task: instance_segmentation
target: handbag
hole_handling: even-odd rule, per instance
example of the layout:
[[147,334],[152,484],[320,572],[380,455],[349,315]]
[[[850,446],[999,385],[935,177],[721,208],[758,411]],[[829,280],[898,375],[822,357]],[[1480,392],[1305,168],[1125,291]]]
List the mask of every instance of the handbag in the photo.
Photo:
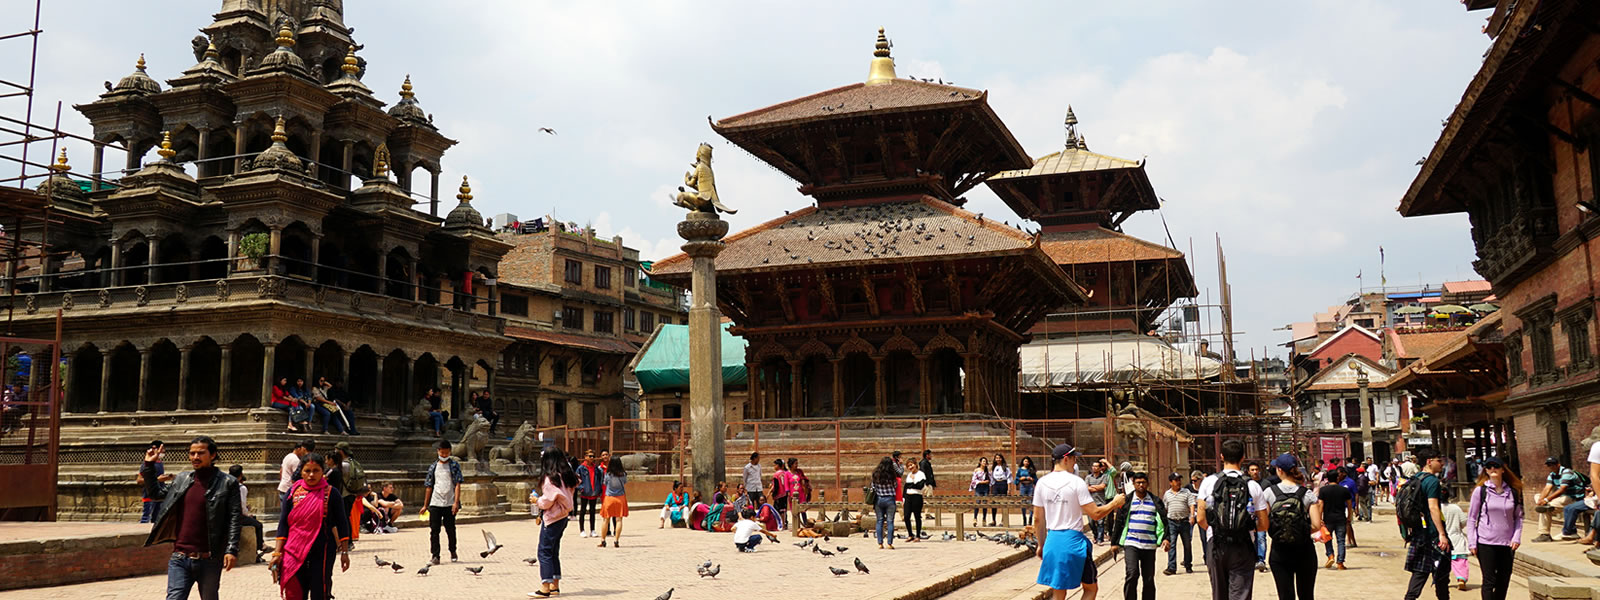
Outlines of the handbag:
[[876,491],[870,486],[866,486],[864,489],[864,499],[868,505],[876,505],[878,498]]
[[302,405],[296,405],[295,407],[291,408],[289,412],[290,420],[295,422],[306,421],[310,420],[309,408]]

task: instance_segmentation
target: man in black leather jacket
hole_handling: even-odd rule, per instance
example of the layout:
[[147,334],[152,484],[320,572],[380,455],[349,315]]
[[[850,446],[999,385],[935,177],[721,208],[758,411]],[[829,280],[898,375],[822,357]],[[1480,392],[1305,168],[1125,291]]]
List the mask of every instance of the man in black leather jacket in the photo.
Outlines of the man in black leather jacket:
[[171,482],[169,490],[156,515],[146,546],[171,542],[173,549],[168,568],[167,600],[187,600],[191,587],[198,584],[202,600],[215,600],[218,596],[221,573],[234,567],[238,552],[241,518],[239,484],[237,480],[216,468],[217,445],[211,437],[199,436],[190,442],[188,453],[193,470],[178,474]]

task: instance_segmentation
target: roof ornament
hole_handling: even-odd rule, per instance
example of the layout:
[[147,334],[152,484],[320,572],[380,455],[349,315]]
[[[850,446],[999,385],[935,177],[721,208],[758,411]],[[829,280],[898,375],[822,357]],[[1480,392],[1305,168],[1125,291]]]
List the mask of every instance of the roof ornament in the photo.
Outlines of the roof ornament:
[[1070,149],[1075,148],[1080,148],[1079,143],[1080,139],[1076,129],[1078,121],[1070,104],[1069,103],[1064,122],[1066,137],[1066,148]]
[[413,91],[413,86],[411,82],[409,74],[407,74],[401,87],[401,90],[399,94],[405,100],[414,100],[415,95]]
[[157,153],[160,156],[162,161],[171,162],[177,153],[172,147],[170,131],[162,131],[163,138]]
[[346,77],[355,78],[360,69],[358,65],[358,60],[355,53],[356,49],[354,45],[350,45],[344,59],[344,63],[339,69],[344,72]]
[[72,167],[68,164],[67,151],[64,146],[60,151],[55,163],[50,166],[51,170],[57,173],[64,174],[70,171]]
[[456,197],[462,204],[469,204],[473,198],[467,176],[463,175],[462,183],[459,188]]
[[894,62],[890,52],[892,45],[886,37],[884,28],[880,27],[875,45],[874,56],[869,67],[869,74],[866,85],[877,85],[892,82],[896,77]]
[[388,179],[390,153],[386,143],[381,143],[375,151],[373,174],[375,178]]
[[272,145],[249,162],[246,170],[275,169],[281,169],[293,171],[304,171],[304,165],[296,155],[285,145],[288,140],[285,120],[280,113],[276,120],[273,132],[271,136]]
[[697,150],[695,162],[691,163],[692,169],[684,174],[684,186],[678,187],[679,193],[673,196],[675,205],[688,209],[693,212],[715,213],[719,211],[724,213],[733,214],[738,212],[721,204],[715,185],[715,177],[711,167],[712,147],[706,143],[701,143]]
[[141,53],[136,63],[136,70],[141,73],[144,73],[146,70],[146,62],[144,53]]
[[296,43],[296,41],[286,19],[280,26],[275,41],[278,45],[279,51],[291,51]]

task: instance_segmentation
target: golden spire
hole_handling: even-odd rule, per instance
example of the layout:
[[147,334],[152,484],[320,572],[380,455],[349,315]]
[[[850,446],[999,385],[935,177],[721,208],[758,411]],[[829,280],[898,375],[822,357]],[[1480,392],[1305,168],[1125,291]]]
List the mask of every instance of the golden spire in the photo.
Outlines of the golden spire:
[[171,161],[177,153],[173,149],[170,135],[170,131],[162,131],[163,138],[157,153],[164,161]]
[[464,204],[469,204],[473,197],[471,193],[471,189],[466,175],[464,175],[459,191],[456,197]]
[[214,43],[209,43],[203,55],[203,61],[216,61],[219,57],[219,52]]
[[414,97],[413,87],[408,73],[401,87],[400,96],[405,99],[410,99]]
[[275,144],[284,144],[288,139],[285,126],[285,120],[280,114],[276,120],[275,127],[273,132],[271,138]]
[[276,42],[280,48],[293,48],[296,44],[293,34],[286,23],[280,27],[277,33]]
[[381,143],[376,150],[374,156],[374,164],[373,173],[375,177],[387,179],[389,168],[388,162],[390,157],[390,153],[386,143]]
[[866,82],[867,85],[875,85],[888,83],[896,79],[894,63],[890,53],[891,45],[885,34],[884,29],[880,26],[869,71],[869,76]]
[[352,77],[360,70],[358,66],[358,60],[355,53],[356,49],[354,45],[349,45],[347,54],[344,59],[344,64],[340,67],[341,71]]
[[136,70],[140,72],[145,72],[146,68],[146,62],[144,53],[141,53],[136,63]]
[[55,163],[50,167],[54,172],[63,173],[69,172],[71,168],[68,162],[67,155],[67,151],[64,146],[60,151]]

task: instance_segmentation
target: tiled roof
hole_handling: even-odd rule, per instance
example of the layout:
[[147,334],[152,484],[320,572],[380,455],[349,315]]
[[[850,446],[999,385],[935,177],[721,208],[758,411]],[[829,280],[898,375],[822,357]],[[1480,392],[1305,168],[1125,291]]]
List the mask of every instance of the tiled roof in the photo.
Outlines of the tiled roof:
[[1061,265],[1074,264],[1149,260],[1182,259],[1184,255],[1179,251],[1131,236],[1099,227],[1079,231],[1047,232],[1043,234],[1042,247],[1054,262]]
[[991,180],[1048,175],[1065,174],[1114,169],[1130,169],[1142,167],[1140,161],[1129,160],[1096,153],[1081,149],[1071,148],[1036,159],[1031,169],[1006,171],[993,175]]
[[1493,288],[1489,282],[1482,280],[1469,281],[1443,282],[1443,289],[1447,293],[1489,292]]
[[1460,334],[1463,328],[1441,328],[1421,330],[1390,330],[1390,337],[1396,357],[1404,359],[1414,359],[1428,355]]
[[806,121],[889,111],[899,111],[909,108],[928,108],[985,103],[986,91],[905,79],[895,79],[887,83],[872,85],[854,83],[718,120],[713,125],[719,131],[736,130],[747,127]]
[[[978,219],[976,215],[929,196],[915,196],[901,200],[854,206],[830,204],[803,209],[729,236],[723,241],[728,245],[716,258],[718,273],[800,266],[895,262],[931,258],[949,259],[997,253],[1021,253],[1033,245],[1033,237],[996,221]],[[681,253],[655,263],[650,273],[657,277],[689,273],[691,261]]]
[[545,342],[561,346],[582,348],[604,353],[623,354],[634,354],[639,348],[626,340],[551,332],[511,325],[506,325],[504,335],[517,339]]

